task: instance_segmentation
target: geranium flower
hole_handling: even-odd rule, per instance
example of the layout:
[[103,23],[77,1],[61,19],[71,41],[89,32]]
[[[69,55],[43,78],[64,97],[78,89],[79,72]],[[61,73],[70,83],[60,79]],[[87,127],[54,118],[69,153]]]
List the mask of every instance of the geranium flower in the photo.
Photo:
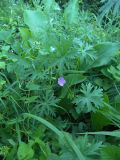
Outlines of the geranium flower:
[[65,77],[62,77],[58,78],[58,84],[63,87],[64,86],[66,82],[64,78]]

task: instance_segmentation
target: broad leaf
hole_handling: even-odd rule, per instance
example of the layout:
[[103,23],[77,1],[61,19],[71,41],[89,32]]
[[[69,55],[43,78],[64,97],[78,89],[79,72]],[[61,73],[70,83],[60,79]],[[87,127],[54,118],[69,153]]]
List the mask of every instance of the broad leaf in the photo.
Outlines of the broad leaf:
[[65,20],[67,24],[71,25],[75,23],[78,23],[79,18],[78,14],[79,16],[79,9],[78,0],[70,0],[67,7],[66,8],[64,12],[64,14]]
[[18,152],[17,151],[18,158],[19,160],[23,160],[24,159],[29,160],[33,158],[34,152],[30,145],[23,142],[22,141],[19,145]]
[[93,61],[93,62],[90,66],[90,68],[101,67],[99,66],[107,65],[112,59],[112,58],[116,56],[118,54],[116,54],[120,47],[117,43],[113,43],[109,42],[110,43],[105,43],[96,45],[94,48],[94,51],[97,53],[94,53],[97,57],[95,61]]
[[6,64],[4,63],[6,62],[0,62],[0,69],[5,69]]
[[38,32],[43,32],[47,26],[48,21],[47,23],[47,18],[44,13],[40,10],[34,10],[36,11],[32,10],[25,10],[24,15],[24,19],[25,23],[29,26],[30,30],[35,34],[40,33]]
[[113,145],[110,145],[106,146],[106,147],[102,149],[101,154],[101,159],[99,160],[120,160],[120,147],[118,146]]

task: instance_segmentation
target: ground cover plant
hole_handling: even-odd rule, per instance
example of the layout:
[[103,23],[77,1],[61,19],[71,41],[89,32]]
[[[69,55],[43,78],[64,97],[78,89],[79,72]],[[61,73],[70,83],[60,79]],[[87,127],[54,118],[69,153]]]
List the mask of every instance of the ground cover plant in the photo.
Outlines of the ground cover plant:
[[[7,160],[120,160],[120,42],[119,9],[119,1],[114,1],[108,8],[109,0],[98,2],[92,6],[85,1],[72,0],[68,1],[40,0],[19,1],[9,0],[2,0],[0,3],[0,90],[0,159]],[[100,9],[96,15],[96,6]],[[95,12],[92,11],[95,7]]]

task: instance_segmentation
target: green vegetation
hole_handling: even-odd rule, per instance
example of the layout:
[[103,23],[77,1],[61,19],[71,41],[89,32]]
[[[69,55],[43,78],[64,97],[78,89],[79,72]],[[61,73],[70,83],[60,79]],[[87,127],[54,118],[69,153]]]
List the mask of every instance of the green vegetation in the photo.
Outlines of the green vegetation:
[[48,0],[31,0],[27,1],[19,0],[1,0],[0,3],[0,159],[7,160],[109,160],[120,160],[120,27],[119,23],[120,17],[120,1],[112,0],[95,1],[79,0],[62,1]]

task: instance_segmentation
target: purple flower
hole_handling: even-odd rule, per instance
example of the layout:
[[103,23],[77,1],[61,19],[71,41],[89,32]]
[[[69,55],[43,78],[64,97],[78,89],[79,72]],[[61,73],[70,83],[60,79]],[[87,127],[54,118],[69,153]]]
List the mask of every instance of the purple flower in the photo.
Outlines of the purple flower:
[[58,84],[63,87],[64,86],[66,82],[64,78],[65,77],[62,77],[58,78]]

